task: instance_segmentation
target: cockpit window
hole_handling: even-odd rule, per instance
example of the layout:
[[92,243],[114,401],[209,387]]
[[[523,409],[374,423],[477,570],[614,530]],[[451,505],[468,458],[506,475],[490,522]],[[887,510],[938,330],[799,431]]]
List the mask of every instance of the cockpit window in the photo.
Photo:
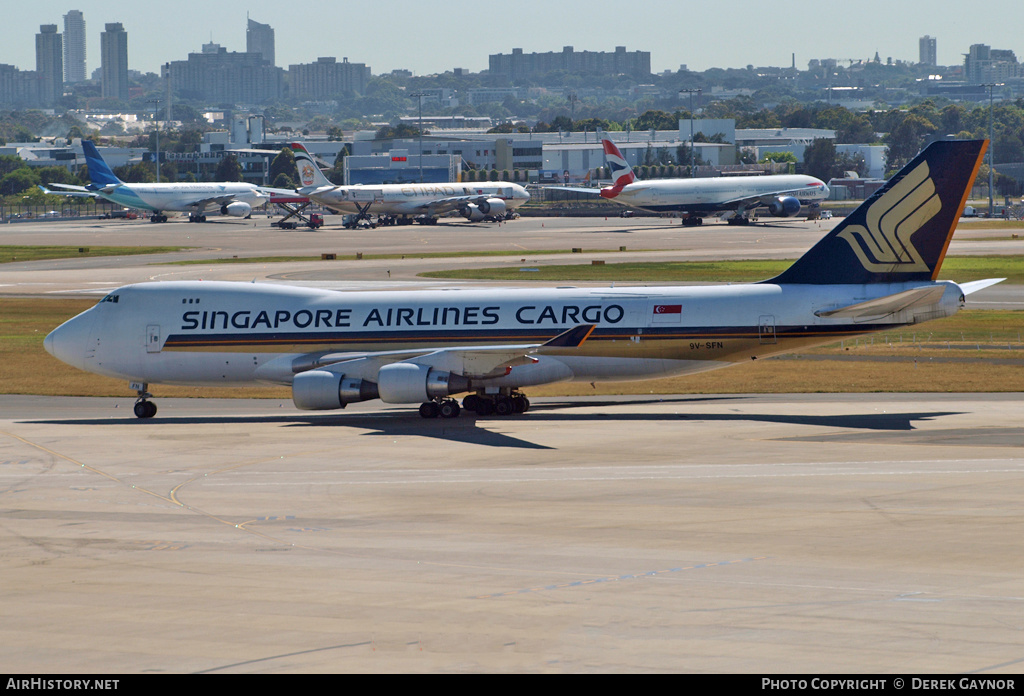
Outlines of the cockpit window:
[[119,294],[109,294],[102,299],[99,303],[115,303],[115,304],[119,302]]

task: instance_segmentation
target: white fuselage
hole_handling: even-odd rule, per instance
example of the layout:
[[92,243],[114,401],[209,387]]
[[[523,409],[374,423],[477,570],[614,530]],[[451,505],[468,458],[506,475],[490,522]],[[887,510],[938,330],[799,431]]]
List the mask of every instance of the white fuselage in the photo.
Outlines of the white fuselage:
[[136,183],[124,184],[110,190],[102,190],[97,193],[105,199],[122,206],[151,211],[167,211],[201,213],[207,208],[215,205],[219,207],[227,202],[236,201],[247,203],[253,207],[257,207],[270,199],[253,184],[229,182],[227,183]]
[[802,205],[820,202],[829,196],[828,187],[821,181],[813,177],[802,175],[771,175],[762,176],[653,180],[639,181],[626,185],[612,200],[624,205],[658,211],[700,211],[737,210],[736,200],[761,199],[767,200],[780,196],[791,196],[798,199]]
[[[517,365],[487,386],[518,387],[567,380],[585,381],[639,379],[706,370],[957,312],[963,292],[954,283],[904,283],[850,286],[750,284],[701,287],[650,287],[570,289],[502,289],[407,292],[343,292],[275,285],[219,282],[166,282],[124,286],[47,336],[46,350],[63,361],[87,371],[144,383],[215,384],[290,383],[294,375],[319,363],[353,359],[344,374],[373,382],[383,364],[410,359],[409,350],[437,361],[437,354],[475,347],[542,343],[575,325],[594,324],[595,330],[582,347],[542,354],[533,363]],[[934,303],[873,318],[844,319],[819,317],[816,313],[924,285],[942,286]]]
[[507,208],[514,209],[529,200],[529,194],[521,185],[508,182],[490,182],[486,183],[423,183],[323,187],[313,190],[301,190],[312,200],[339,212],[357,213],[364,209],[368,212],[393,215],[415,215],[422,214],[435,215],[458,208],[463,204],[479,199],[494,198],[503,199]]

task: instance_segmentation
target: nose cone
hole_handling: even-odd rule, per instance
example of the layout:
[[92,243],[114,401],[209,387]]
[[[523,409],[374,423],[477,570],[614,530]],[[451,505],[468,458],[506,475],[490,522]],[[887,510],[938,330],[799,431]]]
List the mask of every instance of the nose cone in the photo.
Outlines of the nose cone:
[[520,201],[524,202],[524,203],[530,200],[530,194],[524,187],[520,186],[515,190],[515,198]]
[[90,335],[91,317],[86,313],[73,318],[62,324],[44,338],[44,347],[46,351],[56,358],[70,365],[83,369],[86,361]]

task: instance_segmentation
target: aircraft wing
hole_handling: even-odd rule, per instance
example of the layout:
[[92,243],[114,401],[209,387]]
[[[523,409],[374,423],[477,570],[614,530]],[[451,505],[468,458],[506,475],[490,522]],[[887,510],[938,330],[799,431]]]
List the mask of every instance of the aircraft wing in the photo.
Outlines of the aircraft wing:
[[586,194],[587,195],[591,195],[600,196],[602,189],[598,188],[573,187],[569,186],[544,186],[543,190],[554,190],[563,191]]
[[807,188],[797,188],[795,189],[783,190],[775,191],[770,193],[736,198],[722,202],[716,205],[723,206],[741,206],[748,208],[758,205],[767,205],[777,198],[785,196],[791,196],[800,199],[802,194],[806,193]]
[[68,190],[51,190],[41,185],[37,186],[46,194],[59,195],[76,197],[87,197],[94,198],[99,197],[97,193],[82,186],[71,185],[67,184],[49,184],[53,187]]
[[594,324],[584,324],[572,328],[543,343],[482,346],[447,347],[439,349],[427,349],[358,353],[312,355],[293,361],[293,372],[303,372],[311,369],[344,370],[344,366],[357,361],[370,361],[381,364],[406,361],[449,371],[471,378],[482,379],[504,376],[513,366],[538,362],[535,356],[556,352],[560,349],[574,349],[580,347],[589,337],[595,328]]
[[425,202],[413,207],[414,210],[426,212],[430,211],[435,213],[444,212],[458,208],[463,204],[476,203],[487,199],[494,196],[478,194],[469,194],[469,195],[446,197]]

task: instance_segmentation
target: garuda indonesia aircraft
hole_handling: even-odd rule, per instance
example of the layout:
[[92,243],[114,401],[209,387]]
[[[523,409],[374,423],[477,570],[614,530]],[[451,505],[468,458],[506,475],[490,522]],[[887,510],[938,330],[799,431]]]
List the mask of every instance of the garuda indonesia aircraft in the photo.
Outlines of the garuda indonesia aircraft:
[[458,416],[461,407],[452,395],[468,393],[461,405],[480,414],[523,412],[530,405],[520,388],[561,381],[636,380],[703,371],[951,315],[964,304],[965,296],[1002,279],[962,283],[937,280],[940,266],[985,150],[986,141],[943,141],[932,144],[778,277],[757,283],[707,286],[529,289],[473,289],[442,291],[344,292],[263,284],[220,282],[153,282],[122,287],[45,337],[45,349],[62,361],[88,371],[128,380],[139,396],[134,411],[143,418],[155,415],[147,385],[154,383],[205,385],[273,383],[291,386],[295,407],[312,410],[344,408],[348,403],[378,398],[392,404],[419,404],[423,417]]
[[210,208],[219,208],[222,214],[237,217],[247,217],[254,207],[258,207],[270,200],[269,193],[252,184],[239,182],[183,183],[126,183],[117,177],[102,158],[92,142],[83,139],[82,144],[91,182],[85,187],[66,184],[49,184],[64,191],[43,190],[48,193],[58,193],[64,195],[99,197],[121,206],[152,211],[150,221],[155,222],[166,222],[167,217],[164,213],[168,211],[189,213],[189,221],[206,222],[205,212]]
[[299,142],[290,145],[294,153],[302,188],[297,189],[298,193],[337,212],[355,214],[360,219],[370,221],[370,214],[376,214],[391,224],[407,224],[415,221],[425,224],[436,224],[439,215],[456,210],[471,222],[509,219],[515,209],[530,199],[530,195],[522,185],[503,181],[472,183],[420,183],[338,186],[328,180],[307,150]]
[[792,217],[798,215],[802,206],[815,205],[828,198],[829,190],[825,183],[814,177],[803,175],[785,175],[637,180],[633,170],[611,138],[605,133],[603,140],[605,158],[612,173],[613,185],[599,189],[564,189],[575,191],[587,191],[622,205],[657,212],[682,212],[684,225],[701,225],[705,216],[724,213],[731,213],[727,220],[729,224],[749,224],[751,214],[758,208],[766,208],[768,215],[775,217]]

